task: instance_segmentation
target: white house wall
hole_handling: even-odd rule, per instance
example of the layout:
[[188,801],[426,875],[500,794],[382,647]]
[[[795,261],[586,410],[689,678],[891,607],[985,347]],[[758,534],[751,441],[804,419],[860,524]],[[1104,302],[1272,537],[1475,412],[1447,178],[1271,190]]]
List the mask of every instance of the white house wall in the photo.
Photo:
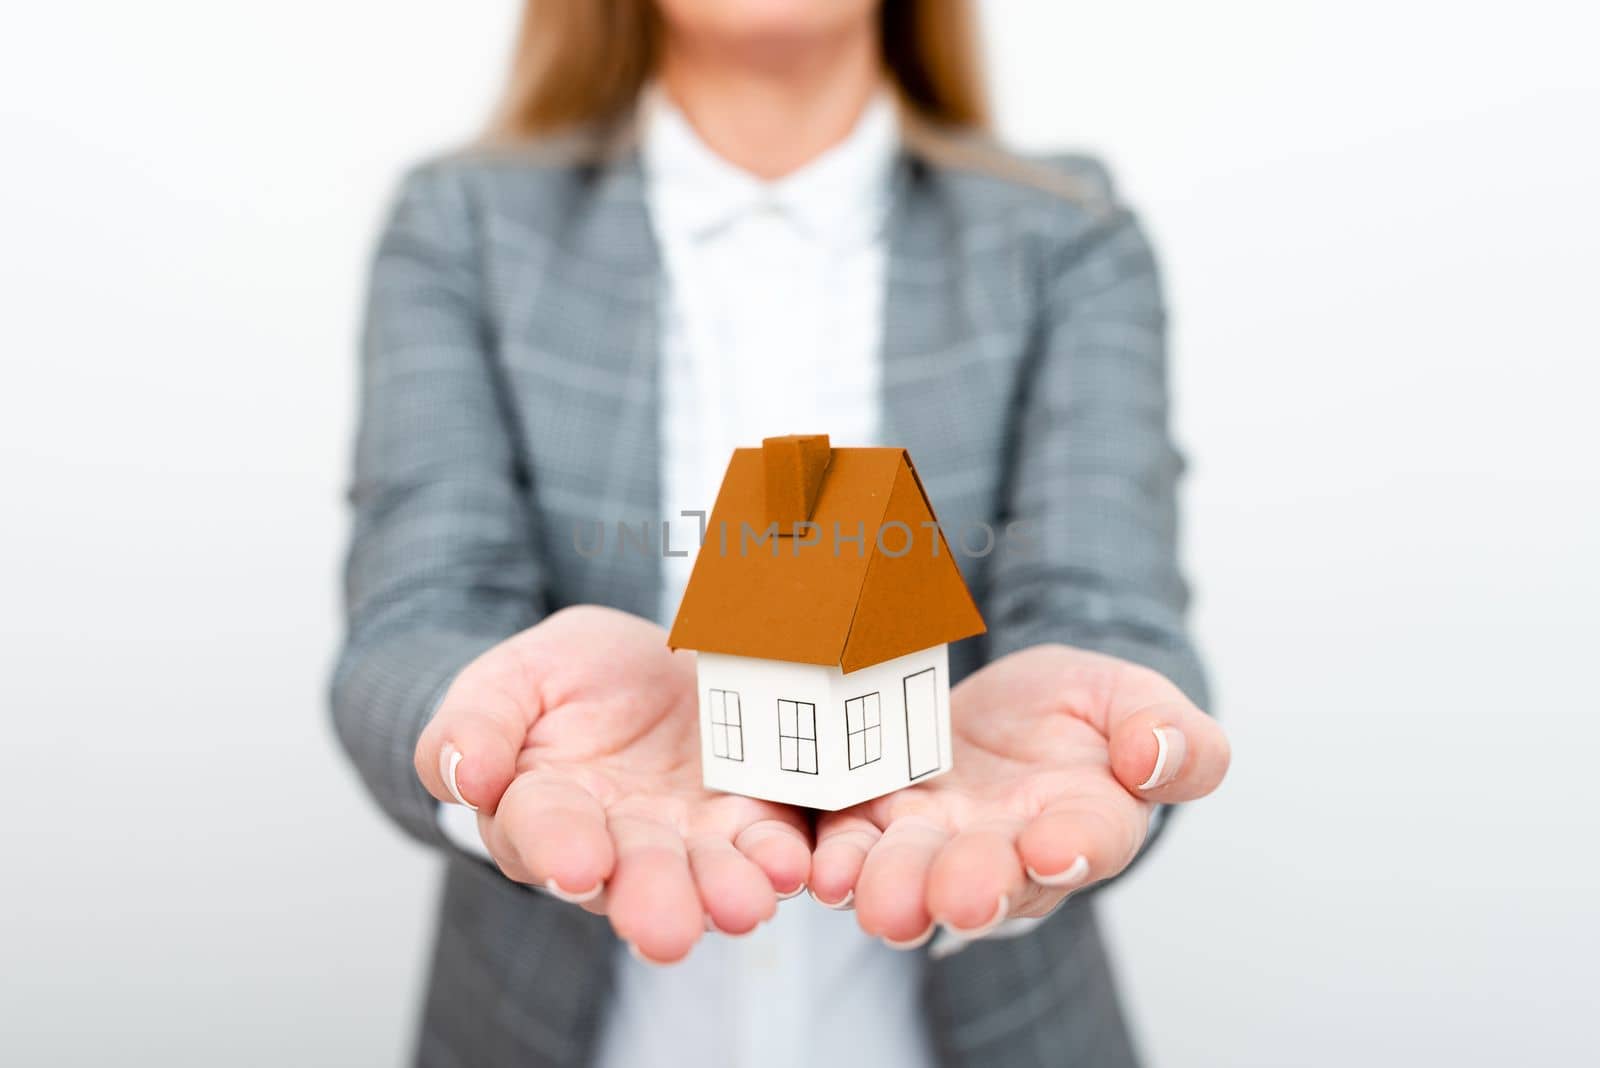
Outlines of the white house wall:
[[[913,780],[924,781],[951,768],[947,646],[941,645],[848,674],[836,668],[706,653],[698,653],[703,771],[707,787],[818,809],[835,810],[899,789]],[[852,750],[846,702],[876,694],[878,704],[876,757],[851,768]],[[907,678],[912,694],[933,702],[931,730],[918,732],[918,745],[908,747]],[[738,745],[731,744],[727,694],[738,694]],[[861,762],[869,734],[864,709],[857,731],[855,757]],[[780,718],[780,701],[814,705],[814,728],[801,709],[786,706]],[[815,772],[808,760],[814,747]]]

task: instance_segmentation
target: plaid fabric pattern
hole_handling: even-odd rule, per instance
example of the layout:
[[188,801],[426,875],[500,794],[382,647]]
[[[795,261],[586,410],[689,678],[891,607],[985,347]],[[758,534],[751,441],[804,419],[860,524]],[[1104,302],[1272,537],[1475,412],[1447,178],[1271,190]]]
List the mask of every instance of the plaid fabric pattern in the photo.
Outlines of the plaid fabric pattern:
[[[464,155],[432,162],[408,175],[375,255],[363,354],[361,414],[351,495],[355,519],[347,570],[348,636],[331,685],[338,736],[379,804],[409,834],[447,850],[411,763],[415,740],[452,676],[480,651],[565,604],[602,603],[652,617],[660,591],[660,552],[616,551],[616,525],[659,521],[657,425],[659,260],[648,223],[637,156],[626,149],[608,157],[546,146],[525,152]],[[1155,667],[1204,703],[1203,678],[1182,624],[1186,593],[1176,566],[1175,488],[1181,465],[1167,434],[1163,313],[1152,254],[1134,219],[1116,203],[1103,170],[1083,158],[1038,165],[914,144],[908,135],[890,226],[884,333],[884,439],[908,446],[948,535],[1027,521],[1033,551],[961,558],[991,632],[951,648],[955,678],[1008,651],[1050,640],[1106,651]],[[417,1062],[432,1065],[582,1065],[588,1060],[606,999],[613,942],[605,921],[512,884],[477,862],[452,851]],[[925,995],[936,1048],[944,1063],[963,1066],[1124,1065],[1135,1063],[1089,898],[1074,899],[1027,937],[983,942],[925,967]],[[606,551],[588,554],[596,519],[608,525]]]

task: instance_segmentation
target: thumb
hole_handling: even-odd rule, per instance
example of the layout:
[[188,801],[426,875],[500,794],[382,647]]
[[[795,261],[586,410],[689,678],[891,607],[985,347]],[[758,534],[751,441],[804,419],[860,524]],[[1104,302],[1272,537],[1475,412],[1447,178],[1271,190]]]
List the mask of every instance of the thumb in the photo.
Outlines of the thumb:
[[434,715],[420,737],[414,753],[415,772],[429,793],[440,801],[492,812],[515,775],[517,759],[538,706],[537,694],[522,681],[522,672],[506,662],[509,653],[497,646],[467,666],[451,684]]
[[1110,764],[1117,779],[1136,796],[1159,804],[1190,801],[1211,793],[1222,781],[1232,757],[1226,734],[1213,719],[1182,698],[1156,702],[1130,710],[1123,716],[1114,716],[1110,739]]

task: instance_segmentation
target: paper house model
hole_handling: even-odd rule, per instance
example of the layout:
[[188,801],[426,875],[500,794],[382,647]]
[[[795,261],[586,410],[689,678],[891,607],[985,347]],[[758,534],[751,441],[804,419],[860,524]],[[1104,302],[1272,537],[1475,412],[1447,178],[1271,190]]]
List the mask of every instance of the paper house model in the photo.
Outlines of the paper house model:
[[831,448],[825,435],[767,438],[761,447],[735,450],[669,638],[671,647],[697,650],[703,773],[706,787],[815,809],[838,810],[951,769],[947,644],[986,629],[906,452],[897,448]]

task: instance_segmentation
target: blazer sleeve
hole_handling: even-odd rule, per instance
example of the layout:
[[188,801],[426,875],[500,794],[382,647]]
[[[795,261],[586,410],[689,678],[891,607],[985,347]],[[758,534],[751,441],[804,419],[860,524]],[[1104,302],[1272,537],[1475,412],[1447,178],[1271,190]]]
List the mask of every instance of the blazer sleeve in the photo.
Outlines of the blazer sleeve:
[[437,804],[418,782],[413,765],[414,744],[455,674],[483,650],[533,623],[544,614],[544,583],[538,561],[528,479],[514,442],[512,414],[495,368],[471,206],[459,179],[437,164],[419,169],[405,181],[377,249],[371,277],[362,347],[359,424],[350,494],[355,518],[345,572],[346,637],[331,683],[331,708],[338,737],[379,805],[407,832],[432,844],[444,841],[436,821]]
[[1177,490],[1183,463],[1170,438],[1164,306],[1153,251],[1133,215],[1112,200],[1105,173],[1092,167],[1089,176],[1104,194],[1103,207],[1089,213],[1074,205],[1073,237],[1058,243],[1044,269],[1038,341],[1025,372],[1004,508],[1008,521],[1025,523],[1026,549],[997,554],[985,607],[993,657],[1043,642],[1058,642],[1114,655],[1158,670],[1204,708],[1208,699],[1206,681],[1184,622],[1188,594],[1177,560]]

